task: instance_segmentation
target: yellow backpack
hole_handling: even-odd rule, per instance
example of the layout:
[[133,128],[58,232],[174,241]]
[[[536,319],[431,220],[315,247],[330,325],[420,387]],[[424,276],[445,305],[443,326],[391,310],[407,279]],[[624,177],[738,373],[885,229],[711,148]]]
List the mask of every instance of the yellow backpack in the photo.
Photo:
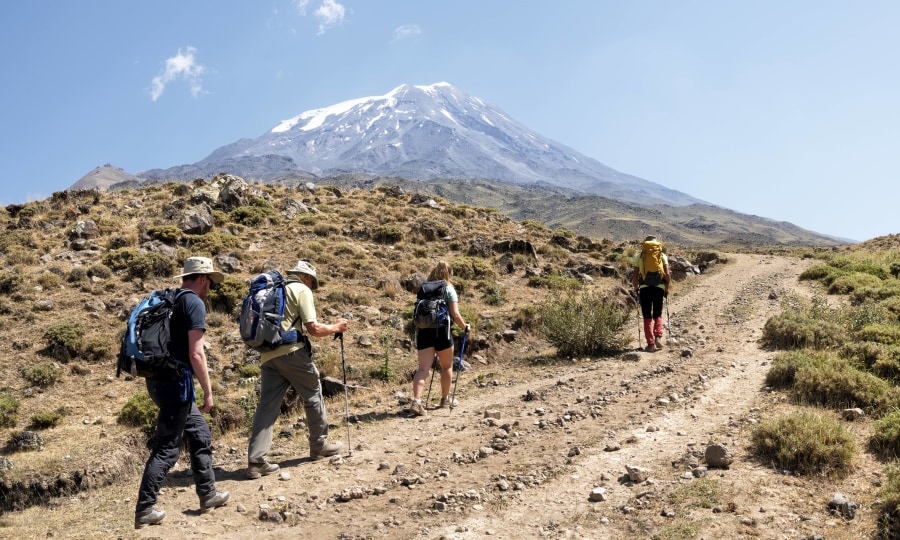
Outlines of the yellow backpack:
[[642,263],[640,268],[641,274],[641,284],[649,286],[655,286],[663,283],[665,272],[663,263],[662,244],[657,241],[644,241],[642,244]]

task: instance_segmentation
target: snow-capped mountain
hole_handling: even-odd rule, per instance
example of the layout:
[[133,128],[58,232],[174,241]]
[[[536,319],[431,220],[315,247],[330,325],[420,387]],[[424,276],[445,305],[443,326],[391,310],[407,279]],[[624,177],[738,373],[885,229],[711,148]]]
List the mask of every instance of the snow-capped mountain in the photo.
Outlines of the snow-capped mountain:
[[487,179],[519,184],[547,184],[637,204],[664,203],[682,205],[702,202],[685,194],[646,180],[622,173],[559,143],[533,132],[494,106],[447,83],[439,83],[428,86],[401,85],[383,96],[360,98],[305,112],[281,122],[256,139],[243,139],[215,150],[209,156],[195,164],[141,172],[135,175],[143,179],[173,179],[188,180],[228,172],[252,180],[270,181],[290,177],[354,174],[398,177],[429,181],[439,179]]

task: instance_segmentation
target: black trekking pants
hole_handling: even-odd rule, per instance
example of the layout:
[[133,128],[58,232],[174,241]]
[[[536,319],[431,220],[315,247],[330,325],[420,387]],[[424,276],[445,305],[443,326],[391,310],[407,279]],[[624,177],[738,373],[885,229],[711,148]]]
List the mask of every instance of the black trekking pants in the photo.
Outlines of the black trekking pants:
[[215,479],[212,465],[211,432],[209,426],[194,402],[181,402],[179,382],[146,379],[146,384],[149,395],[159,408],[155,441],[142,476],[136,507],[136,513],[153,507],[157,500],[160,489],[170,468],[177,463],[184,436],[188,440],[192,473],[195,484],[195,491],[201,500],[215,494]]
[[665,293],[664,289],[654,286],[646,286],[640,288],[639,292],[640,304],[643,319],[657,318],[662,316],[663,304]]

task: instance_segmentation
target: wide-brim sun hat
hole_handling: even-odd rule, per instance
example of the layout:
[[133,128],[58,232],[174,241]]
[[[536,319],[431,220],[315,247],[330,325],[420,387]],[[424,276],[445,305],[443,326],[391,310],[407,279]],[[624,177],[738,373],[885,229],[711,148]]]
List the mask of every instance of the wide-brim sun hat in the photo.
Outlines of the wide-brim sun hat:
[[224,273],[214,270],[211,259],[204,257],[190,257],[185,260],[184,268],[182,273],[172,278],[179,278],[190,275],[197,274],[201,274],[208,275],[214,283],[221,283],[224,279]]
[[312,280],[312,290],[316,290],[318,287],[318,281],[315,268],[306,260],[299,260],[293,268],[287,271],[288,274],[305,274],[310,276]]
[[644,241],[656,241],[656,236],[650,235],[649,235],[645,237]]

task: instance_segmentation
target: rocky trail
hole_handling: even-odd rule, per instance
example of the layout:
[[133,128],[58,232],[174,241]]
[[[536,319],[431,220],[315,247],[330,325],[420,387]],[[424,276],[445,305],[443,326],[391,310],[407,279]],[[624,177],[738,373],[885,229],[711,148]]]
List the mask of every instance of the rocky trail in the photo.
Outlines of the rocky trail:
[[[3,517],[10,530],[34,533],[34,537],[159,538],[332,538],[350,539],[411,538],[435,539],[504,538],[799,538],[819,532],[829,538],[850,538],[868,523],[862,518],[849,525],[829,515],[823,502],[836,487],[777,473],[747,454],[747,445],[754,422],[789,406],[785,397],[762,389],[766,372],[775,352],[760,349],[761,328],[787,294],[808,294],[796,278],[808,263],[778,256],[729,255],[729,263],[676,289],[669,298],[669,344],[656,354],[634,350],[615,358],[559,360],[516,369],[477,365],[460,376],[457,409],[433,409],[421,419],[406,416],[394,398],[385,396],[378,412],[359,417],[351,429],[352,455],[312,462],[290,449],[305,442],[277,442],[271,460],[281,464],[280,472],[257,480],[245,480],[246,440],[216,441],[218,488],[232,492],[230,504],[201,516],[183,460],[171,477],[158,505],[169,513],[163,524],[135,531],[131,527],[133,500],[138,478],[60,501],[48,509],[33,509]],[[729,468],[709,468],[703,477],[704,452],[711,442],[725,447],[735,459]],[[347,442],[343,399],[331,401],[332,440]],[[864,504],[875,496],[871,484],[857,477],[837,487]],[[631,331],[637,339],[638,319],[636,310]],[[719,486],[718,494],[706,494],[712,485]],[[708,495],[710,504],[694,504]]]

